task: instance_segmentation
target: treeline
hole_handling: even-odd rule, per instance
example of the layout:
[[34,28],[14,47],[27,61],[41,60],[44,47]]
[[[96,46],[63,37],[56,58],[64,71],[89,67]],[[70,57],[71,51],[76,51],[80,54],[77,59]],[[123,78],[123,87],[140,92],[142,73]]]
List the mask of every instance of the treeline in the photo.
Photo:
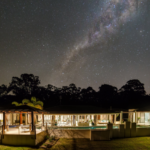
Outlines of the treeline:
[[12,77],[12,81],[10,82],[9,86],[3,85],[0,86],[0,105],[6,105],[11,104],[12,101],[22,102],[23,99],[29,99],[34,96],[35,97],[40,100],[44,102],[44,107],[48,107],[56,105],[94,105],[107,108],[113,107],[114,108],[134,108],[139,107],[143,105],[149,104],[150,100],[150,96],[146,94],[143,82],[142,84],[138,79],[130,80],[124,85],[119,89],[117,89],[117,87],[111,85],[105,84],[104,84],[100,86],[98,91],[95,91],[92,87],[84,88],[76,87],[76,85],[72,83],[68,86],[63,86],[62,88],[58,88],[54,86],[49,84],[45,86],[40,86],[40,80],[38,76],[34,76],[33,74],[21,74],[21,76],[19,77]]

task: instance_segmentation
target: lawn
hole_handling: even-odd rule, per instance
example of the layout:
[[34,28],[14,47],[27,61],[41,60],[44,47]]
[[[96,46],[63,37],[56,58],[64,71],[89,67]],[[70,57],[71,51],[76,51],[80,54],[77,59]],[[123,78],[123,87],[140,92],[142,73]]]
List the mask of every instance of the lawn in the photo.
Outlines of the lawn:
[[[51,148],[48,149],[51,150],[150,150],[150,137],[138,137],[134,138],[130,138],[118,139],[114,139],[110,141],[91,141],[87,139],[59,139],[55,145]],[[46,148],[39,148],[21,147],[16,147],[0,145],[0,150],[43,150]]]
[[56,145],[51,148],[51,150],[150,150],[150,137],[138,137],[134,138],[130,138],[118,139],[114,139],[110,141],[91,141],[87,139],[59,139],[59,140]]
[[14,147],[10,146],[0,145],[0,150],[29,150],[31,148],[24,147],[26,148],[22,147]]

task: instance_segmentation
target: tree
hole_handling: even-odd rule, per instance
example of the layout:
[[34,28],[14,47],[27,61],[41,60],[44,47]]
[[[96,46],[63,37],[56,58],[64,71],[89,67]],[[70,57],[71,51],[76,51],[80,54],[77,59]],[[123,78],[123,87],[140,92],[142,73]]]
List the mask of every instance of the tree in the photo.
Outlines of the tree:
[[81,89],[80,87],[76,87],[76,85],[72,83],[71,83],[68,88],[69,96],[70,94],[70,99],[71,103],[75,104],[77,101],[78,101]]
[[125,85],[121,87],[121,90],[120,88],[118,95],[119,93],[119,100],[122,102],[124,107],[128,108],[139,107],[140,104],[141,106],[141,99],[144,99],[143,95],[144,97],[146,94],[144,87],[144,84],[139,81],[140,80],[134,79],[133,80],[129,80]]
[[144,84],[142,83],[137,79],[134,79],[132,80],[127,81],[127,82],[124,86],[123,85],[119,91],[121,94],[132,95],[141,96],[145,96],[146,94],[146,92],[144,88]]
[[104,105],[108,107],[115,105],[115,102],[117,94],[118,89],[115,87],[111,85],[106,84],[102,84],[104,85],[101,85],[101,87],[99,87],[98,95],[100,104],[102,105],[100,106]]
[[25,97],[30,96],[34,96],[34,94],[35,94],[39,84],[40,84],[40,81],[38,76],[34,76],[33,74],[21,74],[20,78],[16,77],[13,77],[11,82],[9,86],[9,89],[17,96]]
[[5,95],[8,93],[8,89],[6,85],[2,84],[0,87],[0,96]]
[[22,102],[23,103],[19,103],[15,101],[11,103],[16,106],[26,105],[40,109],[43,109],[43,102],[39,100],[36,99],[36,97],[31,97],[31,101],[27,99],[23,99]]
[[83,102],[83,104],[87,103],[85,104],[90,104],[90,106],[93,102],[93,105],[96,99],[96,94],[95,89],[94,91],[92,87],[88,87],[87,89],[82,89],[80,93],[81,99]]
[[99,86],[99,93],[102,98],[107,99],[114,97],[117,93],[117,88],[113,86],[107,84],[103,84],[103,86],[102,84],[100,88]]

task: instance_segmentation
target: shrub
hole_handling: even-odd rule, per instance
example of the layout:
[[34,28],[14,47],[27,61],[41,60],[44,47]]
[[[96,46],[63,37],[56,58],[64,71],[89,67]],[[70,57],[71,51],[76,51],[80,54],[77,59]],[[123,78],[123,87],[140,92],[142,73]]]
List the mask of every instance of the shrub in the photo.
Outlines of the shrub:
[[49,142],[52,142],[52,138],[49,138]]
[[55,136],[51,136],[52,140],[55,140]]
[[47,134],[45,137],[46,140],[50,138],[49,137]]
[[55,140],[55,136],[51,136],[49,139],[49,141]]

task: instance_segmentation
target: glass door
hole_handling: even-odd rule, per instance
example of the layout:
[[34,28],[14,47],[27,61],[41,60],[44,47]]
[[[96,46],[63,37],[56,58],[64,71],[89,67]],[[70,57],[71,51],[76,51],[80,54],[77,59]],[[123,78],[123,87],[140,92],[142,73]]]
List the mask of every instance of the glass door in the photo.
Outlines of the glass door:
[[149,119],[149,113],[145,113],[145,123],[148,123]]
[[141,123],[145,123],[145,113],[141,113]]

